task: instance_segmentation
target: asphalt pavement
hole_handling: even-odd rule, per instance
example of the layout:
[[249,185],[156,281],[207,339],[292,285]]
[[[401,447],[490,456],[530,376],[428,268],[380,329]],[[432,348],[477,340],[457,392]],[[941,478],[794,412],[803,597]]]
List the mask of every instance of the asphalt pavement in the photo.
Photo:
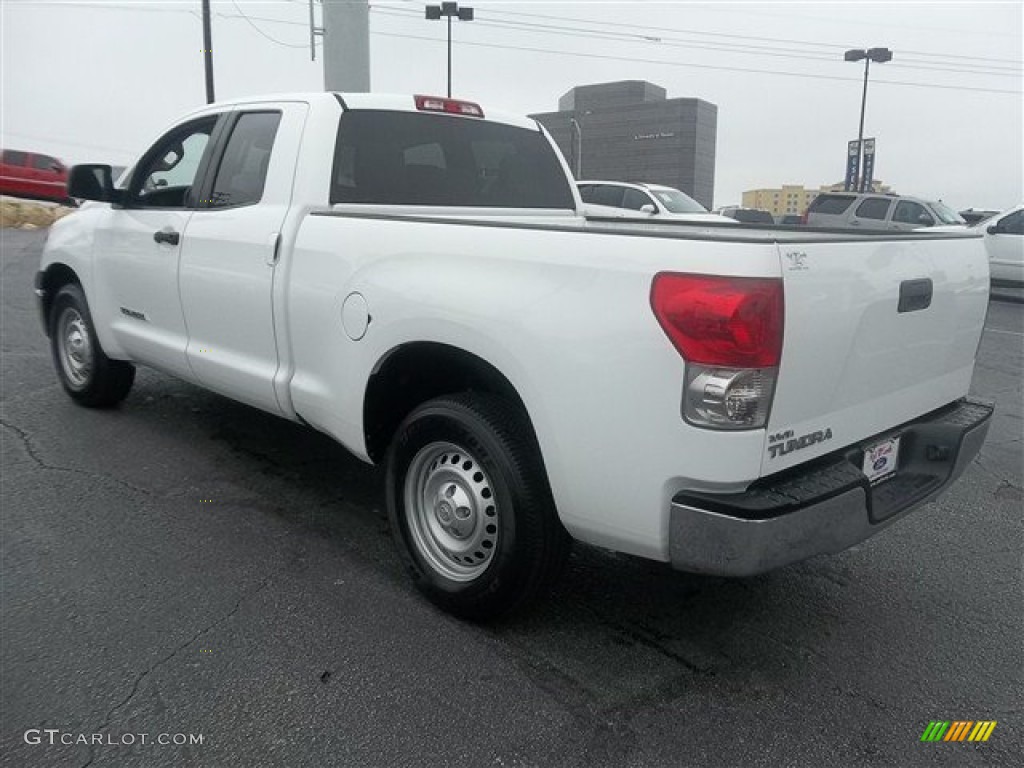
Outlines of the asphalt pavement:
[[[0,764],[14,768],[41,766],[310,766],[815,766],[1018,765],[1023,750],[1024,606],[1022,599],[1022,381],[1024,305],[992,301],[974,382],[975,394],[997,400],[998,411],[985,448],[963,478],[938,501],[853,550],[742,581],[703,578],[581,545],[554,595],[528,615],[489,628],[467,624],[440,613],[418,596],[404,574],[387,531],[381,472],[358,462],[324,436],[143,368],[124,406],[104,413],[74,406],[57,384],[30,288],[45,232],[0,231],[0,238],[2,476]],[[921,734],[932,720],[998,722],[986,743],[921,742]]]

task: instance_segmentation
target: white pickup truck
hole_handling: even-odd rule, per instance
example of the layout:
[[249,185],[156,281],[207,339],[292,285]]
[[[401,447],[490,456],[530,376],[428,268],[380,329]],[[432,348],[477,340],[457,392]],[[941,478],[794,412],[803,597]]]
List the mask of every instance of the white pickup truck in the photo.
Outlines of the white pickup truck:
[[88,407],[114,406],[127,396],[140,363],[327,433],[364,461],[386,463],[388,510],[399,550],[420,589],[435,603],[461,616],[486,619],[526,603],[557,576],[573,538],[700,573],[745,576],[855,545],[935,496],[962,472],[985,440],[992,408],[966,398],[987,307],[989,276],[982,240],[975,233],[814,232],[680,222],[653,223],[586,217],[565,161],[537,122],[447,98],[325,94],[246,99],[203,107],[168,129],[115,186],[107,166],[76,166],[69,182],[70,195],[95,201],[52,227],[35,286],[58,377],[71,398]]

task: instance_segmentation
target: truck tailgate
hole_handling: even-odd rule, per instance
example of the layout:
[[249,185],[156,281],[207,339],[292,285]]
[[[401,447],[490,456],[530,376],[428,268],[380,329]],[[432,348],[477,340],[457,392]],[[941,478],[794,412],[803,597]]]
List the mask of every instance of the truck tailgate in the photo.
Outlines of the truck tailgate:
[[974,361],[987,310],[989,275],[982,239],[968,236],[924,236],[914,239],[779,242],[780,259],[785,289],[785,330],[780,370],[764,447],[761,475],[768,475],[880,434],[966,395],[971,382]]

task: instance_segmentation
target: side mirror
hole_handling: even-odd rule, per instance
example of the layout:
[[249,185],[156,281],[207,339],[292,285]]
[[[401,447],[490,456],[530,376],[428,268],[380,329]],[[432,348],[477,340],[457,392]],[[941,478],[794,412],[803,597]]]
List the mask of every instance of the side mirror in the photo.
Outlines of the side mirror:
[[934,219],[928,213],[922,213],[918,218],[918,223],[924,226],[929,227],[934,225]]
[[998,234],[1000,231],[998,224],[991,224],[986,229],[987,234]]
[[652,215],[657,213],[655,206],[652,204],[645,204],[640,207],[640,211],[645,213],[652,214]]
[[82,199],[114,203],[120,202],[121,196],[121,191],[114,188],[112,176],[112,170],[110,165],[89,164],[85,165],[76,165],[71,168],[67,185],[68,197]]

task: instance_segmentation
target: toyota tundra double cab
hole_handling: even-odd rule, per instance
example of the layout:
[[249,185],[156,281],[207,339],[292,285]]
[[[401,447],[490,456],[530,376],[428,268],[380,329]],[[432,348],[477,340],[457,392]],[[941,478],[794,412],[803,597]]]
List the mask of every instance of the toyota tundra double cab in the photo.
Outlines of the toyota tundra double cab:
[[538,122],[464,101],[434,97],[328,93],[247,99],[205,106],[170,126],[116,186],[107,165],[75,166],[69,194],[93,201],[51,228],[35,287],[58,378],[69,396],[86,407],[113,407],[129,395],[137,365],[145,365],[328,434],[365,462],[386,465],[386,502],[398,549],[418,587],[435,603],[463,617],[488,618],[523,605],[555,579],[574,539],[710,575],[747,576],[848,547],[875,534],[940,493],[964,470],[983,442],[993,408],[967,397],[987,305],[990,274],[978,233],[806,231],[750,225],[587,216],[564,159]]

